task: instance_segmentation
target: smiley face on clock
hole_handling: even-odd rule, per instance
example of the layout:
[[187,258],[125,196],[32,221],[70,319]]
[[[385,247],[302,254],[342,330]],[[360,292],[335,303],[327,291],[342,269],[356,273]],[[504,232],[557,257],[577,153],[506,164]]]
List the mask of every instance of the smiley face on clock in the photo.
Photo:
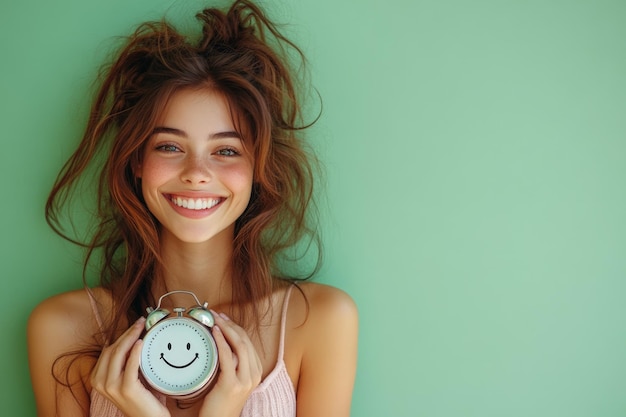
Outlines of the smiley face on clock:
[[[182,369],[192,365],[199,357],[199,353],[197,351],[196,353],[192,355],[192,357],[191,361],[181,365],[177,365],[174,363],[172,363],[166,359],[165,354],[166,353],[162,352],[160,358],[168,365],[173,368],[180,369]],[[191,350],[191,343],[187,342],[186,345],[186,350],[189,351]],[[172,343],[170,342],[167,346],[167,351],[172,351]]]
[[141,355],[141,364],[140,368],[145,380],[155,389],[167,395],[182,397],[200,390],[211,381],[216,372],[217,364],[217,349],[212,336],[206,327],[192,319],[184,317],[175,317],[162,320],[153,326],[145,335]]

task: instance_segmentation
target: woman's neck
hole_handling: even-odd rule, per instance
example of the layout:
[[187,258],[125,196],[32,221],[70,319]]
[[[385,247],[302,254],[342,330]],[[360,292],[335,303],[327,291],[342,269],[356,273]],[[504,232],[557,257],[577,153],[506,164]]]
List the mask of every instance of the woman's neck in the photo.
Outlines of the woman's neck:
[[[189,243],[183,242],[166,233],[162,236],[161,245],[164,267],[153,289],[155,298],[172,290],[185,290],[194,292],[201,302],[207,302],[211,308],[219,305],[230,304],[232,296],[232,285],[231,264],[233,245],[232,232],[225,231],[206,242],[200,243]],[[189,306],[191,300],[182,295],[171,295],[169,303],[175,306]]]

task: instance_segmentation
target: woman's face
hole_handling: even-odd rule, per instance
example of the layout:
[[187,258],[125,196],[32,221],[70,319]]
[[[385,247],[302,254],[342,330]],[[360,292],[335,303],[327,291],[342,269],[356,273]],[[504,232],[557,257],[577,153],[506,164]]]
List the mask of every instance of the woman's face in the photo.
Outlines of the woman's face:
[[204,242],[221,233],[233,234],[235,221],[243,213],[249,202],[253,180],[253,158],[244,145],[244,140],[235,130],[227,101],[219,93],[208,90],[182,90],[175,93],[168,103],[145,147],[141,164],[136,168],[136,175],[141,178],[143,196],[149,209],[163,227],[163,233],[169,233],[184,242],[195,243]]

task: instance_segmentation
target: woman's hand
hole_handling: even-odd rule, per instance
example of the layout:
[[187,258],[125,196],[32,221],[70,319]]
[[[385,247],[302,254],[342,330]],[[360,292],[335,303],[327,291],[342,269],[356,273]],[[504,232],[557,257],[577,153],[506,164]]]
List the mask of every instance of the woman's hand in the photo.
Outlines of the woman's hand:
[[139,338],[144,327],[145,319],[142,317],[127,330],[112,344],[104,348],[91,375],[91,386],[109,400],[128,417],[170,417],[169,411],[151,392],[147,390],[139,379],[139,370],[142,342]]
[[261,361],[247,333],[225,315],[212,312],[215,319],[215,324],[212,331],[218,349],[220,372],[216,383],[204,400],[200,412],[200,416],[209,417],[218,415],[224,417],[235,417],[239,416],[251,392],[257,387],[261,380],[263,370]]

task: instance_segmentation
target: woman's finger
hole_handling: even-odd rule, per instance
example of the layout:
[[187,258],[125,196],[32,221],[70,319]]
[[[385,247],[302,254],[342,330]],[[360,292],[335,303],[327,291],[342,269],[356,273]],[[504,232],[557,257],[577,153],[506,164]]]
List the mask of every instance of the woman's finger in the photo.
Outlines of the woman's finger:
[[255,348],[245,330],[233,322],[227,317],[222,314],[215,318],[217,326],[229,349],[235,357],[236,361],[231,355],[224,360],[226,369],[233,369],[236,373],[237,378],[241,381],[247,380],[256,385],[260,382],[262,371],[262,365]]
[[123,376],[123,385],[128,386],[132,384],[137,382],[139,378],[139,371],[141,355],[141,351],[143,343],[144,342],[140,339],[134,343],[128,356]]
[[212,329],[212,333],[217,346],[218,354],[218,359],[220,367],[220,373],[231,374],[235,368],[233,358],[233,353],[228,343],[225,338],[220,326],[216,324]]
[[248,335],[243,328],[237,325],[229,319],[225,314],[220,315],[227,325],[228,328],[233,330],[236,336],[233,341],[234,345],[234,352],[238,357],[242,356],[247,360],[241,366],[259,375],[259,382],[262,371],[262,363],[253,344]]
[[92,386],[101,392],[110,391],[122,375],[124,370],[129,351],[140,336],[145,320],[141,317],[137,322],[123,333],[114,343],[104,348],[92,372],[91,380]]
[[111,355],[109,369],[113,372],[117,372],[121,373],[124,369],[127,360],[128,354],[131,349],[140,336],[144,326],[145,318],[141,317],[128,329],[119,337],[115,343],[110,346],[111,350]]

